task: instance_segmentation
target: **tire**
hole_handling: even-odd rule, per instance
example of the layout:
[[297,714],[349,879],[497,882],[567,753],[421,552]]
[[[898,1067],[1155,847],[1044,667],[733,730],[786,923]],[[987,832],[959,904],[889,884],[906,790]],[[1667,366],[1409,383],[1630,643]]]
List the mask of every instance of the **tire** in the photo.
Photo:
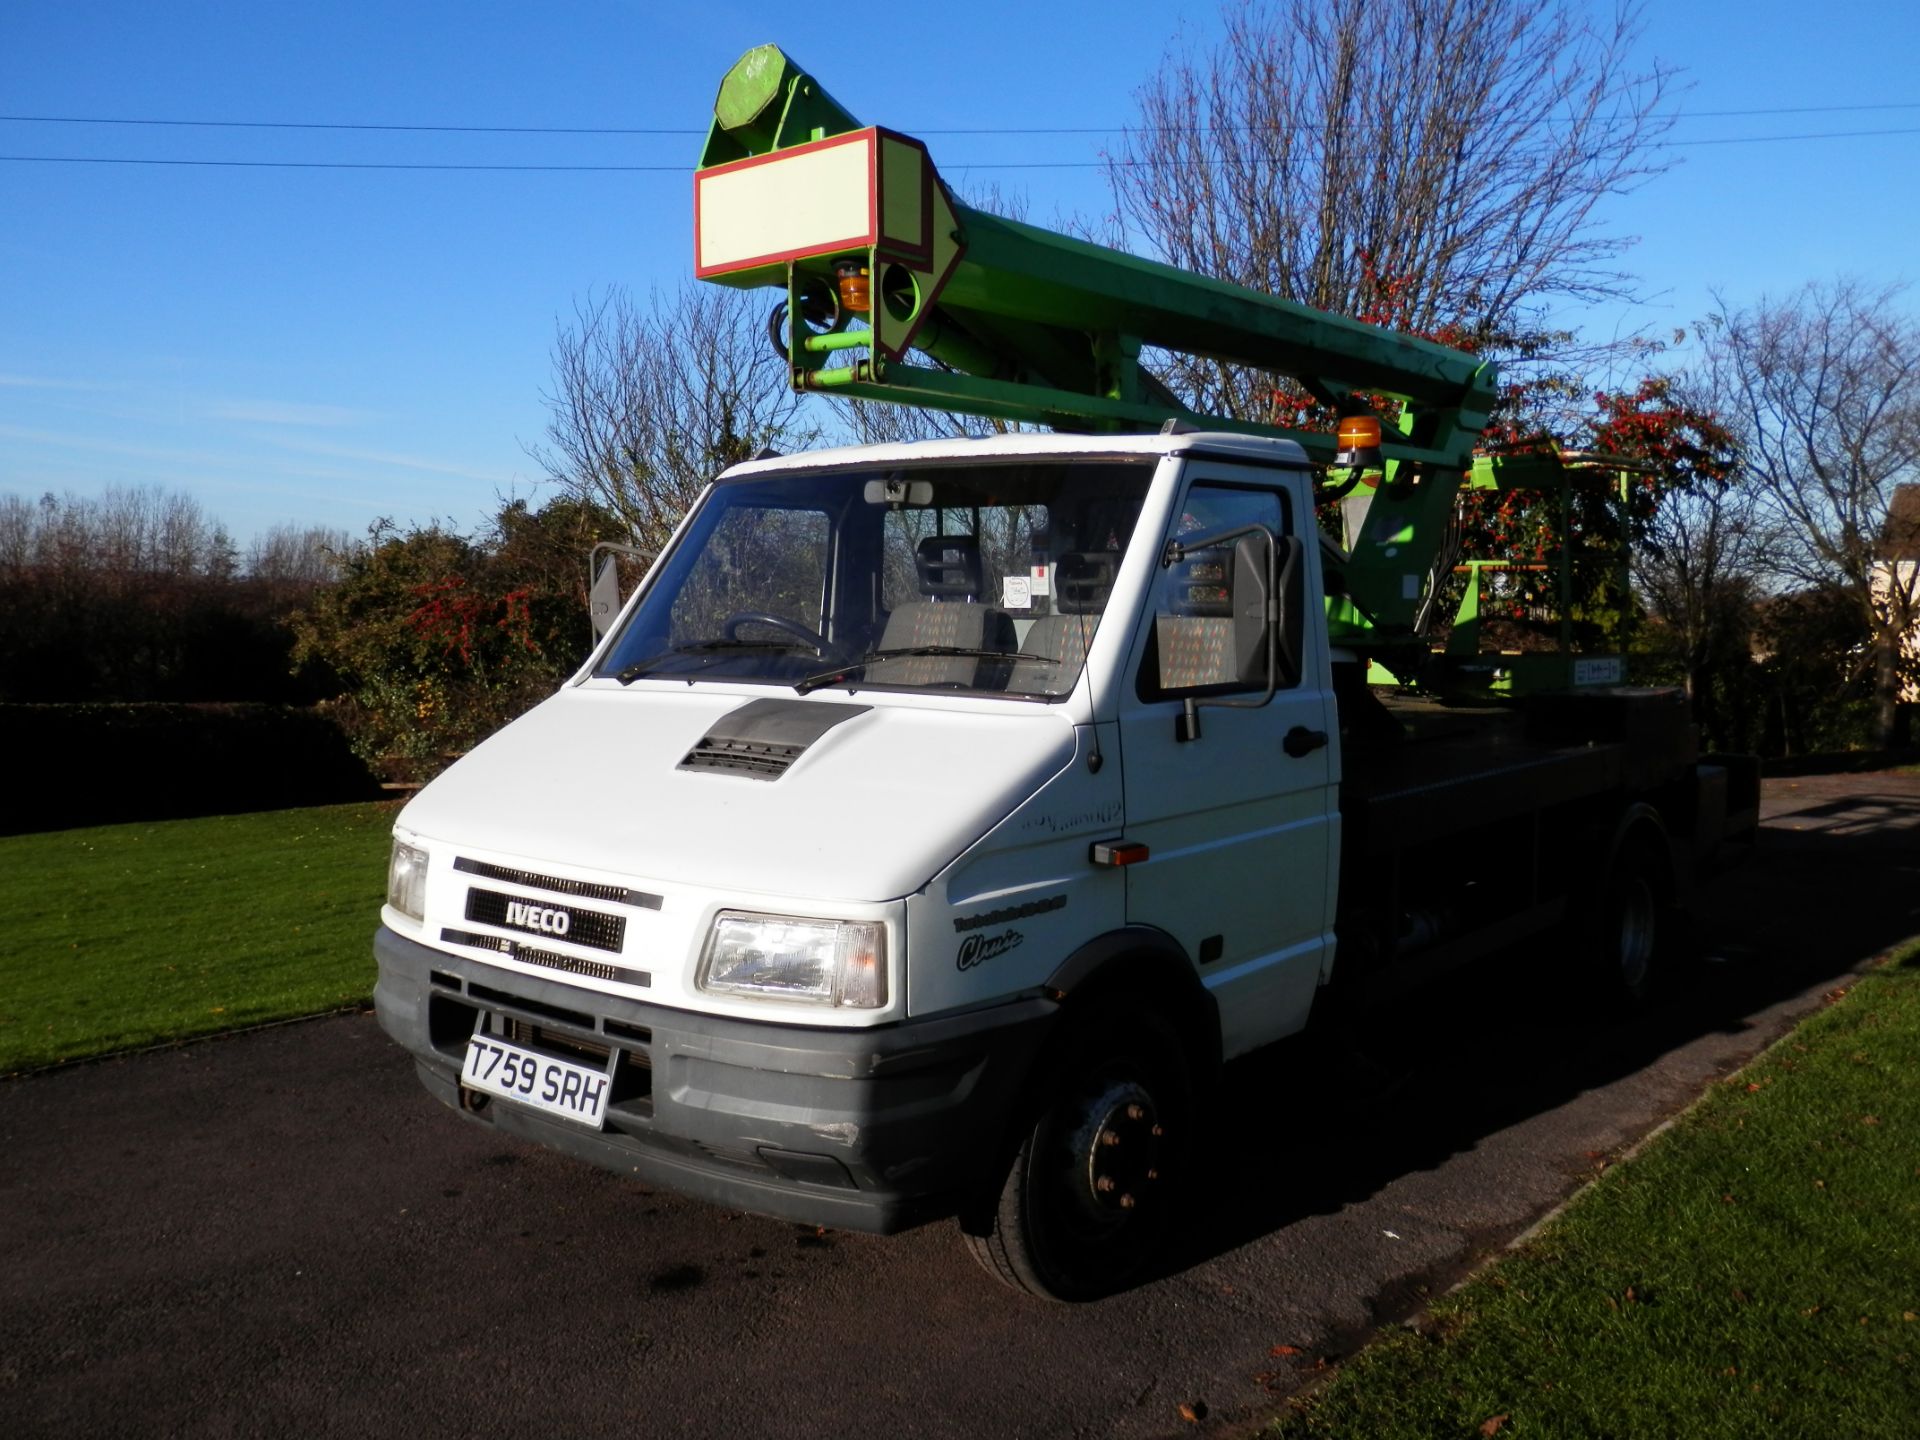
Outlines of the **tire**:
[[1644,1011],[1657,999],[1667,980],[1670,876],[1650,841],[1632,836],[1615,857],[1606,878],[1585,908],[1579,940],[1590,988],[1600,1006],[1619,1015]]
[[1016,1290],[1056,1301],[1085,1301],[1116,1292],[1138,1278],[1157,1256],[1171,1227],[1196,1121],[1191,1066],[1181,1038],[1165,1021],[1141,1008],[1106,1003],[1070,1018],[1044,1066],[1019,1131],[1019,1144],[981,1234],[966,1236],[970,1250],[987,1271]]

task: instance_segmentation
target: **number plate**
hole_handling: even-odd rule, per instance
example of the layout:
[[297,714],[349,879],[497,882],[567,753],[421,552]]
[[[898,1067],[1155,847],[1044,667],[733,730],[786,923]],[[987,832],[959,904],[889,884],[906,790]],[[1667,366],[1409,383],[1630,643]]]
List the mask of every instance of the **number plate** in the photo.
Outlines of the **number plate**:
[[606,1069],[541,1054],[476,1030],[467,1049],[461,1077],[462,1085],[596,1129],[602,1129],[611,1081]]

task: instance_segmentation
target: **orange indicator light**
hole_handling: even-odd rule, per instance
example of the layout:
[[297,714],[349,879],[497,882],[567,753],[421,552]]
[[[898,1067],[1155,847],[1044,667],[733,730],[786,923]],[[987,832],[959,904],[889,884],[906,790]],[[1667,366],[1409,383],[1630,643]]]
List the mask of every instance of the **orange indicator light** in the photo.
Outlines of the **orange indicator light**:
[[841,261],[836,266],[837,289],[842,309],[852,313],[866,314],[871,308],[869,268],[854,261]]
[[1359,415],[1340,418],[1337,431],[1337,447],[1343,452],[1377,448],[1381,443],[1381,426],[1378,418],[1371,415]]

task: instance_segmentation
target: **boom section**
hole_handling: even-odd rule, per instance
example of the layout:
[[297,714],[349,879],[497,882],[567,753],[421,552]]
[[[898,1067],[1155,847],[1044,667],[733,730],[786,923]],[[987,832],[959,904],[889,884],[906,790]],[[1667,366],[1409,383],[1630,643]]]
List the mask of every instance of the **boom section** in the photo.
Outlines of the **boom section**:
[[788,308],[779,323],[795,386],[1081,431],[1143,431],[1177,418],[1213,429],[1293,438],[1324,463],[1334,459],[1334,436],[1191,411],[1139,364],[1143,346],[1238,363],[1293,377],[1324,402],[1343,405],[1355,391],[1399,400],[1408,416],[1382,446],[1383,457],[1464,472],[1494,396],[1494,368],[1471,355],[970,207],[955,200],[922,142],[881,127],[863,127],[777,47],[764,45],[741,58],[722,83],[695,184],[696,274],[724,285],[784,289]]
[[1140,364],[1143,349],[1217,359],[1289,377],[1338,414],[1366,414],[1383,398],[1398,412],[1367,462],[1382,472],[1369,492],[1364,527],[1349,530],[1346,553],[1330,558],[1343,591],[1328,615],[1340,644],[1403,644],[1413,637],[1457,492],[1496,395],[1495,365],[1469,354],[966,206],[955,199],[920,140],[858,121],[776,46],[750,50],[723,79],[695,183],[695,273],[718,284],[783,291],[768,325],[797,389],[948,410],[1068,431],[1123,432],[1158,429],[1172,419],[1208,429],[1293,439],[1322,465],[1344,464],[1333,434],[1193,411]]

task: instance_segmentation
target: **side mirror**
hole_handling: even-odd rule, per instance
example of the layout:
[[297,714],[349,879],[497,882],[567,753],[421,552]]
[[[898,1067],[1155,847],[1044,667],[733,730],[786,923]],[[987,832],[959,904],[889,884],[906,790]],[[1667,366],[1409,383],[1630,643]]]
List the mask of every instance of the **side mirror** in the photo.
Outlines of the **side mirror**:
[[[1274,629],[1273,648],[1279,666],[1274,685],[1290,685],[1300,677],[1304,631],[1304,585],[1303,544],[1296,535],[1275,539],[1262,533],[1242,537],[1235,545],[1233,596],[1233,638],[1237,679],[1245,685],[1268,685],[1269,629]],[[1270,583],[1267,546],[1275,543],[1274,574]]]
[[610,553],[602,558],[589,590],[589,611],[595,639],[602,637],[611,626],[620,609],[621,601],[617,558]]
[[593,547],[589,557],[590,580],[588,593],[589,613],[595,643],[606,634],[618,616],[623,604],[620,582],[620,560],[623,555],[648,564],[656,557],[635,547],[613,542],[600,542]]
[[1258,708],[1270,703],[1279,686],[1282,664],[1288,665],[1288,685],[1297,678],[1303,626],[1301,543],[1296,537],[1280,538],[1263,525],[1252,524],[1201,536],[1168,541],[1161,563],[1173,565],[1206,550],[1234,542],[1231,588],[1231,634],[1237,682],[1247,686],[1259,686],[1261,693],[1252,697],[1188,696],[1176,724],[1176,738],[1184,742],[1201,738],[1199,708],[1208,705],[1229,708]]
[[1231,604],[1236,679],[1243,684],[1264,686],[1268,683],[1269,633],[1274,618],[1268,566],[1271,537],[1263,532],[1244,536],[1235,543]]

